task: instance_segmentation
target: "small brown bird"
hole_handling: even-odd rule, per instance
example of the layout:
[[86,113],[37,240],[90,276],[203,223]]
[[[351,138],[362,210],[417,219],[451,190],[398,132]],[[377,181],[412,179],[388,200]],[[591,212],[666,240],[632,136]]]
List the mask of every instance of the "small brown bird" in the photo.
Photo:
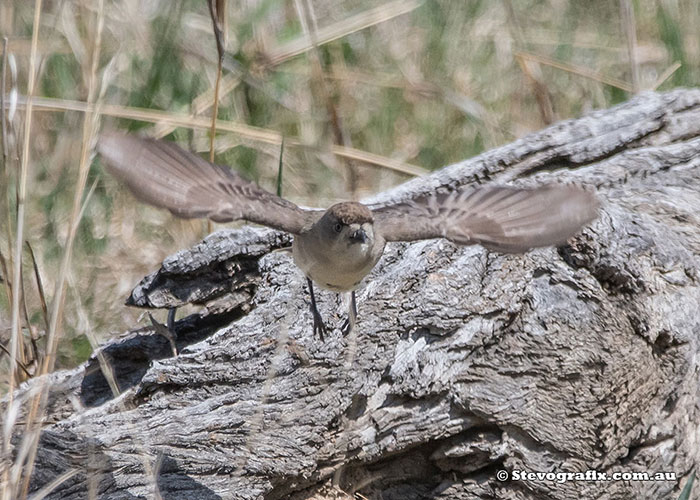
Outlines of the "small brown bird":
[[387,241],[411,241],[441,237],[462,245],[478,244],[495,251],[513,253],[524,252],[532,248],[562,244],[597,216],[599,203],[594,195],[576,186],[547,185],[531,189],[496,186],[463,187],[452,191],[432,193],[401,203],[373,210],[357,202],[338,203],[324,211],[305,209],[270,193],[225,167],[210,163],[170,142],[109,132],[102,135],[98,143],[98,149],[110,172],[126,184],[138,198],[147,203],[170,210],[176,216],[188,218],[205,217],[217,222],[225,222],[242,219],[294,234],[292,253],[296,265],[304,272],[309,286],[314,333],[323,339],[326,328],[316,305],[313,284],[337,292],[351,292],[349,315],[343,332],[348,332],[354,327],[357,315],[355,290],[381,257]]

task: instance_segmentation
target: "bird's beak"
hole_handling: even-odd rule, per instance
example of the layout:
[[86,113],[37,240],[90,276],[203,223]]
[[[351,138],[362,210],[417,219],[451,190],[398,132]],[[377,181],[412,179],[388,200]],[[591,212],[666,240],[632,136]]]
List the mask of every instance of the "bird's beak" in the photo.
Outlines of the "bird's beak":
[[367,235],[365,231],[361,228],[357,230],[350,236],[350,241],[354,243],[365,243],[367,240]]

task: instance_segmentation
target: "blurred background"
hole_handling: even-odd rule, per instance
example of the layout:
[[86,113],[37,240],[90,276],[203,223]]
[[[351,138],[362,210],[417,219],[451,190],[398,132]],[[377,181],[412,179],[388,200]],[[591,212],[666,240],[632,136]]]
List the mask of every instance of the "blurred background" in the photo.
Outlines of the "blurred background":
[[[0,37],[4,37],[3,52],[4,116],[2,165],[0,169],[0,301],[0,371],[7,374],[12,326],[12,284],[24,291],[17,311],[19,380],[37,373],[37,360],[47,348],[47,330],[56,330],[57,367],[72,366],[85,359],[99,342],[145,323],[140,311],[123,306],[127,294],[143,276],[157,269],[163,258],[202,239],[209,227],[203,221],[183,221],[137,202],[93,159],[94,133],[101,125],[166,137],[209,158],[211,116],[218,101],[214,158],[275,192],[283,140],[282,195],[303,205],[326,206],[338,200],[358,199],[503,144],[552,123],[627,100],[636,92],[697,85],[700,75],[700,3],[694,0],[422,0],[367,1],[363,0],[254,0],[213,2],[222,58],[207,0],[45,0],[41,2],[1,0]],[[33,82],[35,96],[30,124],[26,122],[27,93]],[[19,247],[22,279],[14,280]]]

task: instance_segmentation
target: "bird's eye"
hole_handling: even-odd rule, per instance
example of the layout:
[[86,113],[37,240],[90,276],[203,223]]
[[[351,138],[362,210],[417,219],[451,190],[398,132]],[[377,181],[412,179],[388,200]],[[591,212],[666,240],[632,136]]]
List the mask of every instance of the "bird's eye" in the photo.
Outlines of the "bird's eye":
[[340,233],[342,230],[342,224],[338,223],[336,223],[333,227],[333,228],[336,233]]

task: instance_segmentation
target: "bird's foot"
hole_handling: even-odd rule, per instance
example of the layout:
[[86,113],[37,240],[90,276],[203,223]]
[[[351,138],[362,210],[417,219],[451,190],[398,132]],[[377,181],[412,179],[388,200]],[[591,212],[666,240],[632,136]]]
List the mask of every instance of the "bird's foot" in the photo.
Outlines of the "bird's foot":
[[351,313],[343,322],[341,327],[341,331],[343,336],[347,336],[354,330],[357,320],[356,316]]
[[357,313],[356,298],[355,291],[352,291],[349,298],[350,298],[349,304],[348,315],[346,319],[341,327],[341,331],[344,336],[348,335],[353,330],[357,320]]
[[307,282],[309,290],[311,302],[311,306],[310,308],[313,318],[313,325],[314,335],[318,334],[322,342],[325,340],[326,327],[323,321],[322,317],[317,308],[313,286],[313,283],[310,278],[307,277]]
[[312,311],[313,319],[313,325],[314,335],[318,334],[322,342],[325,341],[325,336],[327,329],[323,321],[321,314],[317,311]]
[[171,309],[172,312],[169,314],[168,323],[169,326],[160,323],[154,318],[149,311],[148,315],[156,333],[161,335],[167,339],[170,343],[171,349],[173,356],[177,356],[178,352],[176,344],[176,335],[172,328],[174,326],[174,309]]
[[341,332],[343,336],[344,336],[348,335],[351,331],[352,329],[349,318],[346,318],[343,323],[341,327]]

